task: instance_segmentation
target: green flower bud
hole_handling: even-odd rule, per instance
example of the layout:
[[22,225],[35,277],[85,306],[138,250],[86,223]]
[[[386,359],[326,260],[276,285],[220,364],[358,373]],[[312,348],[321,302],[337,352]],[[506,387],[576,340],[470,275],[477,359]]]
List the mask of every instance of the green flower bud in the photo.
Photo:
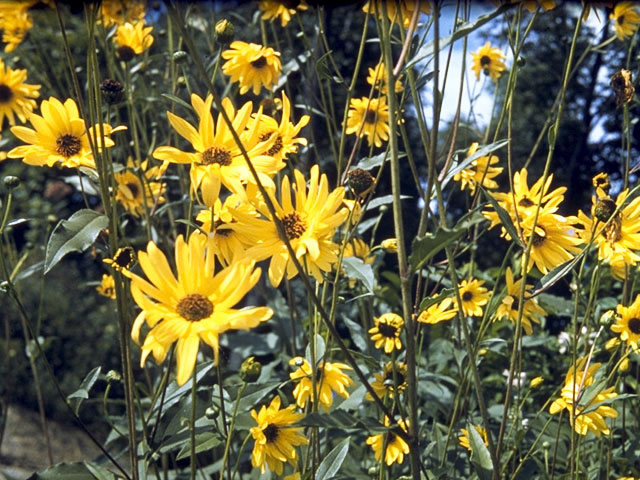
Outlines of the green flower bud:
[[254,359],[256,357],[250,356],[243,362],[241,366],[239,375],[242,380],[247,383],[252,383],[257,381],[261,374],[262,366],[259,362]]
[[21,181],[20,178],[16,177],[17,176],[8,175],[3,178],[3,182],[5,186],[7,189],[12,190],[16,188],[20,185]]
[[230,21],[226,19],[222,19],[216,23],[214,28],[216,41],[224,45],[228,45],[233,41],[234,35],[234,26]]

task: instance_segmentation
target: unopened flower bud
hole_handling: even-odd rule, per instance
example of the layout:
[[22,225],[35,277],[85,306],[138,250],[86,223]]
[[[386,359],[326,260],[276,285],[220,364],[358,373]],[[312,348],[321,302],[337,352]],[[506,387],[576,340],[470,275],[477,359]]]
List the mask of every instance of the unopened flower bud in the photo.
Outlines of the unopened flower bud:
[[254,359],[256,358],[250,355],[242,364],[240,370],[240,377],[244,382],[248,383],[252,383],[257,381],[261,374],[262,366],[259,362]]
[[375,181],[374,177],[366,170],[360,168],[356,168],[349,171],[347,175],[347,181],[349,186],[355,194],[361,197],[366,196],[370,192],[374,185]]
[[216,41],[222,44],[226,45],[230,44],[233,40],[234,36],[234,31],[235,29],[233,25],[230,21],[226,19],[222,19],[217,22],[214,27],[215,31]]
[[205,411],[205,415],[207,419],[212,420],[216,419],[218,417],[219,413],[219,409],[216,407],[208,407]]
[[124,100],[124,89],[123,85],[119,82],[115,80],[109,79],[104,79],[100,84],[100,88],[105,102],[109,105],[116,105]]
[[121,375],[117,371],[113,370],[109,370],[106,375],[106,379],[108,383],[116,383],[120,382],[122,378]]
[[602,222],[607,222],[616,209],[616,203],[610,198],[600,198],[597,202],[594,210],[594,214],[596,218]]
[[543,449],[548,450],[551,448],[551,444],[550,442],[545,440],[542,444]]
[[21,181],[20,178],[16,177],[17,176],[8,175],[3,178],[3,182],[5,186],[7,189],[12,190],[16,188],[20,185]]
[[517,60],[516,61],[517,66],[521,68],[525,66],[526,64],[526,58],[522,56],[518,56]]
[[392,238],[382,241],[381,246],[387,253],[397,253],[398,249],[397,239],[393,238]]
[[188,60],[188,56],[187,52],[180,50],[173,53],[173,60],[177,63],[182,63],[187,61]]

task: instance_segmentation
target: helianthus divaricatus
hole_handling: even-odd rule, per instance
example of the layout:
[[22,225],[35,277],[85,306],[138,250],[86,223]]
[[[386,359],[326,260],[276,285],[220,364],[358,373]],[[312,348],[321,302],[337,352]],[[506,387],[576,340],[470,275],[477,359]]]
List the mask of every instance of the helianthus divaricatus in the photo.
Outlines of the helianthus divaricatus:
[[147,168],[148,164],[148,159],[141,163],[140,167],[143,180],[134,172],[136,168],[133,159],[129,157],[127,163],[126,169],[113,173],[117,186],[115,200],[121,204],[126,211],[135,216],[138,217],[144,213],[145,209],[150,210],[156,205],[164,202],[164,197],[165,185],[157,180],[160,167],[158,166]]
[[487,304],[489,300],[490,294],[486,288],[482,286],[484,282],[476,279],[470,280],[462,280],[458,287],[460,296],[462,301],[463,312],[465,316],[476,316],[481,317],[483,314],[483,306]]
[[[518,303],[522,282],[522,278],[514,282],[513,274],[510,267],[506,268],[506,285],[507,293],[498,308],[494,319],[498,320],[506,318],[513,323],[517,323]],[[545,310],[537,304],[537,300],[534,298],[525,300],[522,310],[522,327],[527,335],[531,335],[533,330],[531,323],[540,323],[539,317],[546,315]],[[526,285],[525,290],[525,297],[530,294],[531,285]]]
[[111,299],[116,299],[115,282],[113,275],[103,274],[102,277],[101,284],[96,287],[96,291],[101,295]]
[[615,33],[618,40],[623,40],[633,35],[636,31],[640,22],[640,15],[637,10],[638,6],[637,2],[629,1],[623,1],[617,3],[610,15],[610,19],[613,21]]
[[133,299],[142,310],[135,319],[131,335],[134,341],[138,344],[142,325],[146,323],[150,328],[142,347],[141,366],[151,352],[158,363],[163,362],[172,343],[177,342],[177,383],[182,386],[190,377],[194,369],[201,340],[211,346],[217,363],[219,335],[229,330],[249,329],[270,318],[274,312],[268,307],[245,307],[241,309],[234,308],[258,282],[261,271],[251,260],[239,261],[219,272],[215,272],[215,258],[211,238],[196,231],[192,233],[187,243],[181,235],[175,241],[175,260],[177,268],[177,276],[173,272],[165,255],[153,242],[149,242],[146,252],[138,252],[138,261],[148,281],[128,270],[124,274],[131,279],[131,291]]
[[418,323],[435,324],[453,319],[457,315],[458,311],[454,303],[453,298],[449,297],[431,305],[422,311],[420,313],[417,319]]
[[280,53],[271,48],[257,44],[240,41],[235,41],[230,44],[230,48],[222,53],[222,58],[227,60],[222,66],[222,72],[230,77],[231,82],[239,82],[240,94],[243,95],[252,89],[254,95],[258,95],[262,87],[271,90],[278,81],[281,69]]
[[[367,83],[379,89],[384,96],[388,93],[387,82],[387,73],[386,68],[383,62],[379,62],[374,68],[369,68],[368,70]],[[400,76],[396,80],[394,84],[394,89],[396,93],[404,91],[404,90]]]
[[258,7],[262,13],[262,19],[273,21],[279,18],[281,22],[282,27],[285,27],[298,10],[307,10],[308,7],[304,1],[297,2],[296,8],[291,8],[282,1],[280,0],[260,0],[258,6]]
[[[374,373],[374,381],[370,382],[377,396],[384,399],[387,395],[393,399],[395,395],[400,394],[408,387],[407,378],[407,365],[404,363],[388,361],[385,365],[382,373]],[[373,397],[368,393],[364,396],[368,401],[373,401]]]
[[350,107],[347,114],[346,134],[355,134],[360,138],[366,136],[369,145],[374,145],[378,148],[382,146],[382,142],[388,140],[389,136],[389,109],[386,103],[386,97],[374,98],[363,97],[350,99]]
[[626,307],[622,305],[618,305],[616,309],[616,323],[611,326],[611,330],[619,334],[619,339],[626,342],[628,347],[638,353],[640,350],[638,343],[640,340],[640,294],[635,299],[632,304]]
[[153,26],[145,27],[145,23],[141,21],[135,24],[127,23],[118,26],[114,40],[117,46],[117,54],[120,60],[129,61],[146,50],[150,48],[154,41],[151,31],[153,30]]
[[[570,423],[578,434],[585,435],[591,430],[597,437],[610,434],[610,430],[603,418],[607,417],[614,418],[618,416],[617,411],[608,405],[601,405],[594,408],[598,403],[613,399],[618,396],[613,387],[606,388],[602,387],[597,393],[588,395],[588,401],[584,402],[582,398],[589,387],[599,385],[595,377],[601,365],[600,363],[593,363],[587,367],[587,357],[582,357],[576,361],[576,365],[570,367],[566,375],[565,383],[561,391],[560,397],[553,402],[549,410],[552,415],[558,413],[564,409],[568,410]],[[574,406],[574,399],[578,404]]]
[[[470,451],[472,450],[470,444],[469,437],[469,433],[467,429],[464,428],[460,430],[461,435],[458,438],[459,444],[463,447]],[[488,445],[488,438],[486,430],[482,426],[476,425],[472,425],[475,429],[482,438],[485,445]]]
[[27,9],[31,2],[21,2],[9,1],[0,6],[0,28],[2,31],[2,42],[6,44],[4,49],[5,53],[11,53],[23,41],[27,33],[33,26],[33,22],[30,14]]
[[[390,429],[388,432],[371,436],[366,439],[366,444],[371,446],[374,451],[376,461],[382,462],[384,456],[384,461],[388,467],[394,463],[402,464],[404,460],[404,456],[409,453],[409,446],[400,436]],[[406,433],[408,425],[403,420],[398,420],[398,424]],[[389,418],[385,416],[384,425],[389,427],[390,423]],[[385,446],[386,448],[383,453]]]
[[17,117],[22,123],[26,122],[27,118],[36,106],[36,102],[34,99],[38,97],[41,86],[25,83],[27,76],[27,69],[13,69],[5,65],[1,58],[0,61],[0,130],[6,117],[10,125],[15,125]]
[[[316,378],[315,382],[318,400],[325,411],[328,411],[333,402],[333,392],[347,399],[350,393],[346,389],[354,384],[353,380],[341,370],[352,369],[347,364],[336,362],[323,362],[316,368]],[[293,392],[297,405],[301,408],[305,408],[307,401],[314,402],[313,383],[312,377],[313,373],[309,362],[301,357],[296,357],[290,360],[290,364],[298,367],[294,372],[290,373],[290,378],[298,383]]]
[[[483,156],[473,160],[469,166],[463,170],[455,174],[454,181],[461,181],[461,190],[464,190],[468,185],[471,194],[475,194],[476,185],[480,184],[487,189],[496,189],[498,185],[494,178],[503,171],[503,167],[496,167],[492,166],[499,162],[498,156],[492,155],[490,156]],[[467,152],[467,158],[473,156],[477,150],[479,145],[477,142],[473,142]]]
[[493,82],[497,82],[498,78],[506,68],[504,61],[506,57],[497,47],[491,47],[491,43],[488,41],[476,52],[472,52],[471,55],[473,60],[472,69],[479,81],[481,72],[490,77]]
[[393,1],[381,0],[368,0],[362,8],[364,12],[374,13],[379,16],[386,11],[387,16],[390,21],[401,24],[404,28],[408,28],[415,10],[417,6],[420,9],[418,15],[422,14],[429,15],[431,12],[431,1],[427,0],[397,0]]
[[251,415],[258,425],[249,429],[255,442],[252,454],[252,466],[260,469],[263,474],[267,468],[278,475],[283,473],[283,463],[288,462],[292,465],[296,465],[298,457],[295,447],[307,444],[308,440],[303,433],[303,428],[293,426],[304,417],[303,413],[294,412],[295,405],[291,405],[281,410],[281,398],[276,395],[272,400],[268,407],[263,405],[258,412],[252,408]]
[[400,350],[402,347],[400,336],[404,325],[404,321],[400,315],[393,313],[386,313],[374,319],[375,326],[369,329],[368,333],[371,335],[371,339],[374,343],[375,348],[382,348],[387,355],[395,350]]
[[[95,164],[84,120],[80,118],[76,104],[73,99],[68,99],[63,103],[51,96],[48,100],[43,100],[40,106],[42,116],[35,114],[30,115],[29,120],[36,130],[19,125],[10,128],[14,135],[28,144],[13,148],[8,154],[8,158],[21,158],[26,163],[31,165],[52,167],[57,163],[64,167],[73,168],[83,166],[95,168]],[[114,132],[125,130],[124,126],[112,128],[109,124],[102,124],[101,128],[94,126],[89,129],[92,138],[96,139],[96,147],[100,150],[102,146],[111,147],[115,144],[109,136]],[[101,141],[100,133],[101,129],[105,136]]]

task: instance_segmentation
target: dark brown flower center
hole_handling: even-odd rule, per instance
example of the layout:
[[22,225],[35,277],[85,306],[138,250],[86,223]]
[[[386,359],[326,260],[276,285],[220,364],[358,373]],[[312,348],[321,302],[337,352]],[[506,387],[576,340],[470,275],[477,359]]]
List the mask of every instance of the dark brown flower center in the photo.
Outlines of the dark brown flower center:
[[186,320],[193,322],[199,321],[208,317],[213,313],[214,307],[211,301],[206,297],[200,294],[190,294],[180,299],[176,307],[176,312]]
[[232,162],[232,158],[231,153],[227,150],[223,148],[215,147],[211,147],[201,153],[201,164],[205,165],[218,164],[222,166],[229,166]]
[[623,25],[625,20],[625,15],[620,15],[616,20],[618,24],[619,25]]
[[270,156],[274,156],[280,152],[281,151],[283,147],[283,143],[282,136],[278,135],[273,145],[266,153]]
[[371,109],[367,109],[364,118],[365,123],[374,124],[376,123],[377,111]]
[[462,300],[466,302],[468,302],[472,300],[473,298],[473,293],[469,291],[465,291],[462,296]]
[[385,323],[379,323],[378,326],[378,330],[381,335],[388,338],[395,338],[397,334],[397,329],[395,326]]
[[485,55],[483,55],[480,60],[480,65],[484,68],[486,68],[491,63],[491,59],[489,56]]
[[134,198],[137,198],[140,192],[140,190],[137,183],[132,182],[130,182],[126,184],[126,187],[130,190],[131,194]]
[[279,427],[276,425],[272,424],[268,424],[266,428],[263,430],[263,434],[264,434],[267,441],[267,443],[275,443],[279,435]]
[[604,234],[605,232],[605,238],[611,243],[617,242],[622,239],[622,218],[618,215],[613,218],[609,224],[605,229]]
[[533,233],[533,238],[532,242],[533,246],[538,247],[542,245],[545,242],[546,238],[546,233],[545,229],[537,225],[536,230],[540,229],[543,233],[544,234],[540,234],[535,231]]
[[8,86],[4,84],[0,84],[0,103],[7,103],[13,98],[14,94],[11,88]]
[[534,202],[528,198],[527,197],[523,197],[518,203],[519,206],[527,208],[533,206],[534,204]]
[[514,300],[513,301],[511,305],[512,310],[517,311],[519,307],[519,300],[516,296],[512,296],[510,297]]
[[130,47],[125,45],[119,47],[116,52],[118,57],[121,61],[128,62],[132,60],[135,56],[136,54],[134,50]]
[[135,257],[133,249],[129,246],[118,249],[112,260],[113,262],[113,267],[117,270],[127,269],[131,267],[134,261]]
[[260,69],[267,65],[267,63],[266,59],[262,56],[257,59],[251,62],[250,62],[253,67],[259,69]]
[[81,141],[78,137],[69,134],[65,134],[57,138],[56,143],[56,152],[66,158],[68,158],[80,152],[81,148]]
[[227,223],[219,219],[214,222],[214,228],[213,228],[216,234],[219,235],[226,237],[230,235],[232,233],[232,229],[227,228],[223,228],[227,225]]
[[631,318],[628,322],[628,327],[631,332],[635,334],[640,334],[640,319],[633,317],[635,318]]
[[306,226],[300,216],[297,212],[293,211],[285,216],[281,219],[288,239],[291,240],[296,239],[303,235],[306,230]]

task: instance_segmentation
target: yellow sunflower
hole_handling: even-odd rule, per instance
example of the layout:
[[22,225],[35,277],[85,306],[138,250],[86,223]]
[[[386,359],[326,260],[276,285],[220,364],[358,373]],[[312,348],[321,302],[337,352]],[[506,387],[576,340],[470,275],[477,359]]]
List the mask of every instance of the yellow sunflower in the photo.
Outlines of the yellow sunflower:
[[640,197],[634,198],[620,210],[604,229],[603,225],[609,220],[616,210],[626,202],[629,191],[624,189],[618,196],[615,202],[607,196],[592,199],[591,219],[581,211],[578,212],[578,222],[584,229],[578,232],[585,242],[590,240],[595,231],[594,241],[598,247],[598,259],[620,268],[624,265],[631,266],[640,261],[640,256],[636,253],[640,248]]
[[116,299],[115,282],[114,277],[107,274],[103,274],[102,277],[101,284],[96,287],[96,291],[101,295],[111,299]]
[[476,316],[481,317],[483,314],[483,306],[487,304],[491,295],[486,288],[482,286],[484,282],[476,279],[469,280],[471,281],[463,280],[458,286],[459,292],[462,302],[464,316]]
[[100,5],[101,7],[101,20],[107,28],[115,24],[120,25],[127,23],[135,24],[144,21],[145,13],[145,0],[103,0]]
[[[600,363],[594,363],[587,367],[587,358],[583,357],[577,360],[575,367],[571,366],[566,375],[565,383],[561,391],[561,396],[553,402],[550,408],[550,414],[557,414],[564,409],[568,410],[570,423],[578,434],[585,435],[591,430],[597,437],[610,434],[610,430],[605,422],[604,417],[614,418],[618,416],[617,411],[611,407],[604,405],[596,406],[596,404],[618,397],[613,387],[602,389],[594,395],[590,394],[587,402],[581,401],[586,389],[597,382],[595,376],[601,365]],[[577,406],[573,405],[575,399]],[[574,379],[574,369],[576,374]]]
[[2,42],[6,44],[4,50],[7,53],[12,52],[24,39],[28,31],[32,28],[33,24],[32,19],[26,8],[18,8],[20,9],[9,11],[3,10],[0,16],[0,28],[3,32],[2,37]]
[[153,26],[145,27],[145,23],[141,21],[134,24],[129,23],[125,23],[117,27],[116,33],[114,40],[117,46],[117,54],[119,59],[126,62],[132,60],[135,56],[140,54],[151,47],[154,41],[151,31],[153,30]]
[[103,263],[109,265],[116,271],[120,272],[124,272],[129,269],[134,265],[135,261],[135,254],[132,247],[128,246],[118,248],[115,254],[112,258],[107,258],[103,259]]
[[296,124],[290,122],[291,108],[290,102],[283,89],[282,94],[282,113],[279,125],[275,119],[265,114],[259,116],[254,113],[248,123],[248,130],[254,129],[254,123],[259,123],[257,128],[259,141],[265,142],[275,136],[263,153],[264,155],[272,157],[279,161],[285,160],[290,153],[296,153],[298,149],[298,145],[307,145],[307,139],[303,137],[297,137],[301,129],[308,124],[310,117],[304,114]]
[[113,174],[117,185],[115,200],[121,204],[126,211],[135,216],[138,217],[144,213],[146,207],[150,211],[155,206],[165,201],[163,196],[166,185],[155,180],[158,176],[160,166],[148,168],[148,159],[141,163],[140,167],[144,182],[142,182],[140,177],[134,173],[136,168],[133,159],[129,157],[127,163],[127,168]]
[[375,326],[367,331],[371,335],[371,339],[374,344],[375,348],[383,348],[384,352],[388,354],[394,351],[402,348],[400,337],[404,324],[402,317],[394,313],[386,313],[374,319]]
[[386,102],[386,97],[374,98],[363,97],[359,99],[355,98],[350,100],[350,106],[347,116],[346,134],[355,134],[360,138],[366,136],[369,145],[374,145],[378,148],[382,146],[382,142],[388,140],[389,136],[389,111]]
[[[353,380],[341,370],[351,369],[351,367],[343,363],[338,363],[324,362],[316,368],[316,382],[317,398],[325,411],[329,410],[333,402],[333,392],[347,399],[349,395],[347,387],[354,385]],[[290,373],[290,378],[298,383],[293,392],[298,407],[305,408],[308,400],[314,402],[312,374],[311,366],[307,360],[300,357],[296,357],[290,360],[290,365],[299,366],[294,372]]]
[[372,265],[375,260],[375,256],[371,254],[371,250],[368,244],[361,239],[357,238],[352,238],[352,240],[345,246],[344,255],[345,258],[350,257],[356,257],[362,260],[366,264]]
[[[386,68],[383,62],[379,62],[374,68],[369,68],[368,71],[367,83],[375,87],[380,90],[383,95],[386,95],[388,93],[387,82],[387,75]],[[404,90],[401,79],[401,74],[394,84],[394,89],[396,93],[401,92]]]
[[[191,143],[194,153],[186,152],[171,146],[160,146],[154,150],[153,157],[167,162],[191,165],[190,176],[193,190],[199,188],[204,178],[209,175],[217,178],[230,190],[237,193],[243,190],[241,185],[255,181],[240,149],[220,113],[215,124],[211,111],[213,97],[209,94],[205,100],[195,94],[191,94],[191,103],[199,119],[197,129],[187,121],[167,111],[169,122],[176,132]],[[252,102],[247,102],[237,112],[230,99],[226,98],[222,100],[222,107],[232,122],[233,129],[238,133],[239,137],[260,177],[261,182],[266,185],[274,185],[270,177],[274,175],[287,164],[273,157],[262,155],[265,150],[271,148],[277,139],[273,136],[264,141],[260,141],[258,129],[259,122],[254,122],[249,130],[247,127],[253,108]]]
[[280,397],[276,395],[268,407],[263,405],[258,412],[252,408],[251,415],[258,425],[249,429],[255,442],[252,454],[252,465],[264,474],[267,466],[274,473],[281,475],[283,471],[283,463],[288,462],[292,465],[296,465],[298,457],[295,446],[306,445],[308,441],[304,434],[302,428],[292,426],[303,418],[305,414],[294,412],[294,404],[282,409]]
[[491,43],[488,41],[476,52],[472,52],[471,54],[473,61],[472,68],[478,80],[480,79],[480,73],[482,72],[491,77],[492,81],[496,82],[501,74],[506,68],[504,61],[506,57],[497,47],[491,47]]
[[[480,184],[487,189],[494,189],[498,187],[497,182],[493,179],[503,171],[503,167],[494,167],[490,165],[496,165],[499,161],[498,156],[493,155],[489,156],[482,156],[473,161],[467,168],[455,174],[454,181],[461,181],[461,190],[464,190],[468,185],[471,194],[475,194],[476,185]],[[475,154],[479,145],[476,141],[469,148],[467,154],[467,158]]]
[[614,24],[615,33],[618,40],[622,41],[628,37],[631,37],[636,31],[640,22],[640,15],[637,9],[638,5],[637,2],[629,1],[623,1],[616,4],[610,17]]
[[[386,446],[384,453],[384,461],[388,467],[394,463],[402,464],[404,460],[404,456],[409,453],[409,446],[401,437],[391,430],[387,432],[371,436],[366,439],[366,444],[373,448],[376,460],[382,462],[383,452],[383,448]],[[398,420],[398,424],[406,433],[408,429],[408,425],[403,420]],[[384,425],[387,426],[391,425],[389,419],[385,416]]]
[[[319,282],[323,281],[323,272],[331,271],[338,258],[338,246],[332,239],[337,228],[347,220],[348,210],[341,205],[345,188],[339,187],[329,193],[328,179],[325,174],[320,175],[318,164],[311,168],[308,184],[303,174],[295,169],[294,202],[291,193],[292,187],[287,176],[283,178],[280,191],[281,201],[277,201],[272,190],[268,191],[277,213],[299,262]],[[250,238],[254,239],[255,245],[246,251],[246,255],[258,261],[271,258],[268,275],[272,286],[277,287],[286,273],[288,280],[297,275],[297,269],[290,260],[288,251],[265,205],[261,204],[256,206],[266,219],[257,218],[245,214],[236,209],[231,209],[233,215],[239,220],[235,228]]]
[[250,261],[239,261],[218,273],[214,272],[215,258],[212,246],[212,239],[196,231],[189,238],[187,243],[180,234],[175,243],[175,260],[177,267],[177,276],[173,273],[165,255],[153,242],[149,242],[146,252],[139,252],[138,259],[141,267],[149,281],[129,271],[124,272],[131,280],[131,291],[133,299],[142,310],[136,318],[132,330],[132,338],[138,344],[141,327],[145,322],[152,329],[148,332],[142,347],[141,366],[151,352],[158,363],[164,360],[171,344],[177,341],[177,383],[182,386],[191,376],[196,363],[200,339],[212,347],[217,363],[219,334],[232,329],[249,329],[270,318],[274,312],[266,307],[247,307],[240,309],[233,308],[253,288],[260,278],[261,269],[254,269],[255,263]]
[[640,340],[640,295],[638,295],[632,304],[627,307],[619,304],[616,309],[616,323],[611,326],[611,330],[619,334],[620,340],[627,342],[627,346],[636,352],[640,352],[640,348],[638,347],[638,343]]
[[401,24],[404,28],[408,28],[415,9],[419,8],[421,14],[429,15],[431,12],[431,1],[425,0],[398,0],[394,1],[380,0],[370,0],[361,9],[366,12],[374,13],[379,16],[386,11],[388,17],[391,22],[395,22]]
[[[470,445],[469,434],[467,429],[464,428],[460,430],[461,435],[458,438],[460,445],[470,451],[472,450]],[[483,440],[485,445],[488,445],[488,438],[486,430],[482,426],[476,425],[472,425],[478,433],[479,433]]]
[[[513,276],[510,266],[506,268],[506,278],[507,294],[502,301],[497,310],[495,320],[506,318],[513,323],[517,323],[518,303],[522,282],[522,278],[515,282]],[[522,318],[522,327],[527,335],[531,335],[533,330],[531,323],[540,323],[539,317],[546,315],[546,311],[539,306],[536,299],[525,300],[523,307]],[[525,289],[525,297],[530,294],[529,290],[534,287],[527,285]]]
[[[41,102],[40,109],[43,115],[31,114],[29,120],[36,130],[21,126],[11,127],[11,132],[17,137],[28,144],[16,147],[7,153],[9,158],[21,158],[26,164],[51,167],[57,164],[66,167],[73,168],[83,166],[95,168],[94,158],[91,150],[85,122],[80,118],[76,104],[73,99],[67,99],[64,104],[54,97],[48,99]],[[102,124],[102,128],[90,127],[91,137],[97,140],[96,148],[111,147],[115,144],[109,137],[111,133],[126,129],[122,126],[114,128],[107,124]],[[99,135],[101,128],[104,132],[105,137],[101,140]]]
[[418,322],[429,324],[435,324],[453,319],[457,314],[458,311],[452,298],[445,298],[445,299],[428,307],[420,313],[417,319]]
[[37,102],[34,99],[38,97],[41,86],[24,83],[27,77],[27,69],[18,69],[14,70],[6,66],[0,58],[0,130],[6,117],[10,125],[15,125],[16,121],[15,116],[23,123],[24,123],[35,107]]
[[[390,361],[386,363],[382,373],[374,373],[374,380],[370,383],[377,396],[381,398],[388,396],[393,399],[396,394],[400,394],[408,387],[407,378],[407,364],[398,362],[394,363]],[[364,396],[368,401],[373,401],[373,397],[368,393]]]
[[259,95],[262,86],[271,91],[279,79],[281,68],[280,53],[271,48],[256,44],[239,41],[235,41],[230,44],[230,49],[223,51],[222,56],[226,61],[222,67],[223,73],[231,77],[231,82],[239,82],[241,96],[251,89],[255,95]]
[[273,21],[279,18],[281,22],[282,27],[285,27],[298,10],[307,10],[308,7],[304,1],[300,1],[295,8],[289,8],[288,4],[292,3],[279,0],[260,0],[258,7],[262,13],[262,19]]

